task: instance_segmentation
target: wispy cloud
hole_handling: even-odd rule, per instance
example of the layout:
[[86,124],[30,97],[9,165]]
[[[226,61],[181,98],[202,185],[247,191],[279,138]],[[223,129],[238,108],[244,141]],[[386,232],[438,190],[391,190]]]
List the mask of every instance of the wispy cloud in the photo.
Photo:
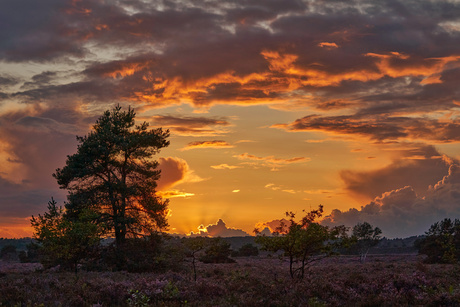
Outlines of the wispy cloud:
[[338,48],[338,45],[336,43],[332,42],[322,42],[317,45],[324,48]]
[[305,157],[283,158],[277,158],[273,156],[268,156],[262,157],[253,155],[251,154],[246,153],[242,154],[233,156],[237,158],[240,160],[247,160],[256,162],[262,166],[272,167],[272,170],[276,170],[277,167],[294,163],[301,163],[310,161],[310,158]]
[[273,183],[269,183],[264,186],[265,188],[270,189],[274,191],[281,191],[286,193],[295,194],[299,192],[293,189],[288,189],[284,187],[281,185],[277,185]]
[[215,165],[211,166],[211,168],[219,170],[223,170],[227,169],[230,170],[240,168],[242,168],[242,166],[234,165],[222,164],[218,164],[220,165]]
[[217,118],[195,117],[180,117],[167,115],[159,115],[157,116],[153,116],[153,122],[155,126],[159,126],[170,129],[176,134],[186,136],[213,136],[228,133],[227,127],[231,126],[230,122],[224,118],[215,119]]
[[216,149],[227,148],[233,148],[234,146],[230,144],[225,141],[219,140],[214,140],[212,141],[199,141],[191,142],[186,145],[187,146],[181,149],[182,150],[188,150],[195,149],[210,148]]
[[328,117],[316,115],[308,115],[289,124],[278,124],[271,126],[274,128],[286,129],[288,131],[321,131],[334,134],[360,137],[364,137],[378,142],[387,141],[397,141],[401,140],[412,141],[433,141],[443,143],[460,142],[460,124],[454,122],[437,119],[424,118],[402,117],[393,116],[363,117],[358,115],[354,116],[332,116]]
[[191,197],[195,195],[194,193],[190,193],[177,190],[169,190],[165,191],[161,191],[157,193],[160,197],[168,199],[173,198],[186,198]]

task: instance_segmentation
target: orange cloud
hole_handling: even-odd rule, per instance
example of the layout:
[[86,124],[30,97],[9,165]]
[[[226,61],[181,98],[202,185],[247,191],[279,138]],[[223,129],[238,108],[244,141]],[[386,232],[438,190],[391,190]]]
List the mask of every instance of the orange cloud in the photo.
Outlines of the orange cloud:
[[[147,77],[145,73],[142,78],[150,85],[131,92],[129,99],[148,103],[152,105],[161,105],[177,103],[189,103],[195,106],[205,106],[218,103],[235,104],[280,104],[278,108],[287,107],[280,103],[286,101],[286,96],[290,97],[299,95],[296,91],[307,86],[316,87],[338,86],[344,81],[356,81],[365,82],[378,80],[387,76],[397,78],[406,76],[425,78],[421,81],[421,85],[441,83],[441,75],[447,64],[459,61],[460,56],[450,56],[435,58],[422,58],[396,52],[391,52],[386,54],[368,53],[359,56],[364,60],[371,58],[375,65],[371,65],[367,67],[360,66],[336,72],[326,65],[315,63],[307,65],[297,63],[299,55],[270,50],[263,50],[260,54],[268,63],[268,70],[241,74],[231,70],[227,70],[205,77],[186,79],[181,76],[167,76]],[[152,66],[152,61],[129,61],[123,64],[119,62],[111,63],[119,66],[107,71],[105,75],[114,78],[129,76]],[[318,107],[326,109],[350,106],[350,102],[340,99],[317,103]],[[338,48],[336,43],[323,42],[318,45],[324,48]]]
[[406,117],[393,117],[389,116],[383,117],[369,117],[363,118],[359,116],[332,116],[326,117],[315,115],[310,115],[296,120],[290,124],[276,124],[270,127],[275,128],[284,129],[290,131],[320,131],[340,135],[349,135],[357,137],[365,137],[381,142],[387,140],[395,141],[401,139],[409,141],[427,140],[442,143],[460,142],[460,124],[439,119]]
[[106,24],[99,24],[95,26],[96,30],[100,31],[104,30],[108,30],[111,28]]
[[87,16],[91,14],[92,10],[93,9],[82,7],[82,1],[80,0],[72,0],[70,4],[70,8],[65,9],[64,12],[67,14],[71,15],[75,14],[79,14]]
[[289,83],[288,90],[294,90],[307,85],[316,87],[336,85],[345,80],[354,80],[366,82],[367,81],[379,79],[382,75],[375,72],[365,70],[334,74],[326,72],[328,71],[311,68],[303,68],[294,64],[298,57],[298,56],[290,54],[281,54],[277,52],[269,51],[265,51],[261,53],[270,64],[270,68],[272,71],[285,74],[285,82]]
[[266,184],[265,187],[266,188],[276,191],[278,191],[278,190],[286,193],[295,194],[298,192],[292,189],[285,189],[281,186],[273,184],[274,183],[268,183],[270,184]]
[[443,71],[446,65],[451,62],[457,62],[460,60],[460,56],[450,56],[435,58],[420,59],[418,58],[413,59],[409,55],[396,52],[392,52],[388,54],[367,53],[366,56],[373,57],[378,59],[377,65],[382,75],[386,75],[395,78],[406,76],[422,76],[426,78],[421,82],[422,84],[441,83],[440,76],[439,74]]
[[246,153],[235,156],[239,159],[244,160],[248,160],[265,161],[269,163],[278,164],[288,164],[292,163],[305,162],[310,160],[309,158],[303,157],[296,157],[287,159],[279,158],[275,158],[274,156],[260,157]]
[[158,160],[159,164],[158,168],[161,170],[161,174],[160,178],[157,182],[157,190],[163,192],[172,187],[185,182],[198,182],[203,180],[190,169],[187,162],[181,158],[173,157],[168,157],[166,158],[159,158]]
[[220,170],[227,169],[231,170],[232,169],[241,168],[241,166],[237,166],[225,164],[219,164],[221,165],[217,165],[211,166],[211,168]]
[[279,71],[290,72],[293,67],[293,63],[298,59],[298,55],[288,54],[281,54],[276,51],[272,51],[266,50],[261,52],[262,56],[269,62],[270,66],[270,70],[275,71]]
[[368,171],[344,170],[340,171],[340,176],[348,193],[359,199],[372,199],[387,191],[394,190],[409,184],[421,197],[426,190],[426,187],[440,180],[449,169],[449,165],[455,161],[451,159],[442,158],[441,154],[432,146],[425,146],[419,145],[418,147],[410,148],[406,150],[401,150],[396,159],[386,166]]
[[290,164],[295,163],[299,163],[306,162],[310,161],[310,158],[304,157],[297,157],[285,159],[281,158],[276,158],[273,156],[260,157],[246,153],[242,154],[233,156],[237,158],[240,160],[245,160],[254,161],[255,165],[259,164],[261,166],[266,167],[270,167],[272,171],[277,171],[279,167]]
[[185,117],[166,115],[160,115],[152,117],[155,126],[159,126],[170,129],[176,134],[184,136],[210,136],[219,135],[223,134],[228,133],[227,127],[231,126],[230,122],[225,118],[218,118],[196,117]]
[[200,236],[221,237],[225,237],[246,236],[250,236],[249,234],[244,231],[240,229],[230,228],[227,227],[225,222],[221,219],[220,219],[215,223],[217,224],[210,224],[207,226],[201,225],[197,228],[199,232],[195,233],[193,232],[189,235],[194,236]]
[[338,48],[338,45],[336,43],[322,42],[317,45],[323,48],[330,48],[328,49]]
[[319,189],[317,190],[307,190],[303,191],[304,193],[311,194],[329,194],[335,192],[331,190]]
[[106,73],[106,75],[115,79],[116,78],[124,78],[124,77],[133,75],[136,71],[139,71],[148,66],[148,63],[124,63],[119,66],[122,66],[110,72]]
[[215,140],[213,141],[199,141],[191,142],[186,145],[187,146],[181,149],[182,150],[187,150],[201,148],[213,148],[217,149],[224,148],[233,148],[234,146],[230,144],[225,141],[219,140]]
[[173,198],[188,198],[195,195],[194,193],[183,192],[178,190],[170,190],[166,191],[161,191],[157,192],[158,196],[164,198],[168,199]]
[[281,219],[277,219],[266,222],[259,222],[255,225],[255,229],[261,230],[260,229],[268,228],[268,229],[271,233],[280,231],[282,232],[288,229],[290,222],[289,220],[283,218]]

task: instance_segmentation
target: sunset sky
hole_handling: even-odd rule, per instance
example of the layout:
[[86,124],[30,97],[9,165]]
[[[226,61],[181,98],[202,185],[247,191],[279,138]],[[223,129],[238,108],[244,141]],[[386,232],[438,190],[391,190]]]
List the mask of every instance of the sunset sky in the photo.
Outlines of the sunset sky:
[[65,165],[66,155],[76,152],[76,135],[85,135],[100,115],[117,104],[136,109],[137,121],[171,130],[170,145],[157,156],[163,173],[158,188],[162,196],[170,198],[170,233],[206,232],[212,236],[252,235],[254,227],[274,226],[287,210],[298,213],[325,205],[324,224],[352,226],[364,220],[381,228],[384,235],[391,238],[423,234],[431,224],[446,217],[460,219],[460,2],[455,0],[376,0],[372,1],[268,0],[154,0],[1,0],[0,5],[0,237],[31,237],[30,216],[44,212],[51,196],[63,205],[67,194],[59,188],[51,173]]

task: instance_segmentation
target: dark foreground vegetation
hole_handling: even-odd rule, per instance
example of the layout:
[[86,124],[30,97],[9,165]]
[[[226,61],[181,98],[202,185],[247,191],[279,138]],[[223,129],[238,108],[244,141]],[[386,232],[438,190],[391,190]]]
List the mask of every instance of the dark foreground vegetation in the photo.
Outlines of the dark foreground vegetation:
[[458,277],[460,273],[460,266],[455,264],[425,264],[420,256],[412,255],[369,255],[365,263],[359,262],[359,256],[340,256],[323,259],[310,268],[307,277],[302,280],[294,280],[290,277],[288,268],[289,262],[265,255],[261,255],[254,257],[237,257],[235,263],[208,264],[197,262],[197,280],[194,281],[190,263],[184,263],[184,270],[177,272],[171,271],[160,273],[98,272],[56,272],[52,270],[42,271],[40,264],[28,264],[0,262],[0,306],[87,306],[400,306],[404,305],[437,306],[458,306],[460,302],[460,285]]

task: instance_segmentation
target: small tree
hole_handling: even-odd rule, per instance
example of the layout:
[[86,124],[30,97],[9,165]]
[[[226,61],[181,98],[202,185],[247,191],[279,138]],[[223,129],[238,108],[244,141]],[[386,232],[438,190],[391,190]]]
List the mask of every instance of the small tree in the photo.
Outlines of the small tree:
[[424,254],[427,255],[426,262],[431,263],[457,263],[460,259],[460,220],[456,219],[453,222],[449,217],[439,222],[434,223],[426,233],[426,237],[416,242],[420,254]]
[[188,258],[191,258],[192,267],[194,279],[195,282],[197,278],[196,263],[196,262],[199,258],[199,254],[205,249],[208,243],[209,239],[210,238],[204,237],[195,237],[193,238],[184,238],[182,241],[186,249],[185,253]]
[[31,222],[34,231],[34,239],[41,244],[41,261],[45,267],[50,267],[58,264],[70,269],[77,271],[77,267],[80,261],[86,257],[91,248],[99,244],[99,237],[103,230],[100,226],[93,222],[94,218],[92,213],[85,211],[80,213],[77,219],[72,220],[65,217],[65,212],[63,208],[57,205],[56,200],[52,199],[48,204],[48,212],[45,212],[43,216],[39,214],[37,218],[32,215]]
[[353,227],[352,232],[352,241],[355,242],[355,246],[358,248],[360,256],[360,262],[364,263],[370,248],[378,244],[381,239],[381,233],[382,233],[381,229],[377,227],[373,228],[373,226],[367,222],[362,222],[364,223],[359,223]]
[[198,259],[204,263],[231,263],[236,261],[228,257],[231,255],[231,251],[230,244],[218,236],[217,238],[209,238],[204,253],[204,254]]
[[346,228],[342,226],[331,228],[316,223],[315,220],[321,217],[323,212],[323,206],[320,204],[319,209],[310,211],[299,221],[295,221],[295,215],[292,211],[285,214],[289,219],[289,225],[282,224],[277,228],[272,237],[266,236],[256,236],[256,243],[261,244],[264,250],[276,252],[282,250],[285,256],[289,257],[289,268],[291,278],[303,279],[307,268],[313,263],[317,261],[333,254],[336,249],[342,244],[342,240],[346,238]]
[[21,262],[30,262],[35,263],[39,262],[39,257],[40,245],[38,244],[34,241],[33,241],[26,245],[27,251],[22,256],[22,258],[20,258]]

